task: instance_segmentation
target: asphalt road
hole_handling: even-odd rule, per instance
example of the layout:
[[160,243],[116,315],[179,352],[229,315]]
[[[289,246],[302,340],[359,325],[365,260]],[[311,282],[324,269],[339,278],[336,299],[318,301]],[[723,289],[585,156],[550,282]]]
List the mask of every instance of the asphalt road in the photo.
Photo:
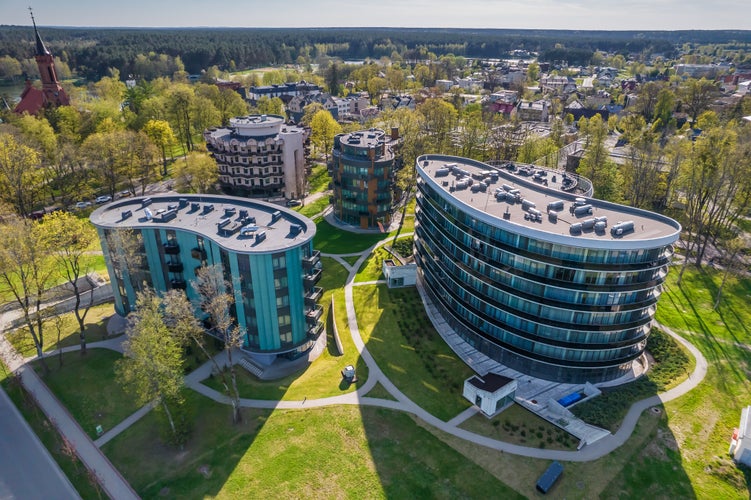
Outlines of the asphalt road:
[[28,425],[5,392],[0,388],[0,429],[2,430],[0,438],[0,500],[19,499],[79,499],[80,497]]

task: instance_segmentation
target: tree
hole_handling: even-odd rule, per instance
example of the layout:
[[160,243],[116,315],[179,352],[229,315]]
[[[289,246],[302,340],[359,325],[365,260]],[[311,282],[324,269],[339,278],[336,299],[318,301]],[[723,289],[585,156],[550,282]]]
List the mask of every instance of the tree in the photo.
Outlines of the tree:
[[0,57],[0,80],[5,79],[9,80],[14,81],[17,77],[22,75],[22,70],[20,62],[16,59],[7,55],[3,55],[5,56]]
[[195,96],[192,88],[186,84],[176,84],[169,91],[166,98],[166,107],[171,125],[177,136],[185,148],[186,153],[193,149],[192,135],[193,131],[192,125],[193,121],[192,113]]
[[320,154],[321,150],[324,154],[327,161],[328,155],[332,146],[334,137],[342,131],[341,127],[328,111],[322,109],[314,115],[311,121],[311,140]]
[[737,236],[732,239],[722,240],[720,247],[723,256],[722,263],[724,267],[723,276],[722,280],[716,294],[713,309],[716,310],[721,303],[723,291],[729,277],[736,274],[743,269],[744,265],[740,258],[744,249],[748,247],[747,243],[742,237]]
[[25,223],[22,219],[10,218],[0,226],[3,236],[3,245],[0,245],[0,290],[12,296],[19,306],[24,323],[31,337],[41,363],[46,375],[49,370],[44,360],[44,323],[46,313],[43,302],[45,294],[54,284],[54,268],[47,257],[47,250],[42,241],[43,228],[41,224],[30,222]]
[[82,296],[85,292],[80,287],[79,278],[83,278],[93,269],[94,257],[89,252],[93,244],[98,240],[96,232],[89,222],[66,212],[58,211],[46,216],[43,223],[42,242],[54,259],[58,273],[72,288],[75,300],[73,311],[79,326],[79,336],[82,355],[86,353],[85,318],[93,303],[94,288],[91,286],[87,304],[82,307]]
[[176,139],[172,129],[168,121],[164,120],[150,119],[145,125],[143,129],[144,132],[156,146],[160,149],[162,157],[162,163],[163,167],[162,174],[164,176],[168,175],[167,168],[167,149],[171,147],[176,141]]
[[0,199],[13,207],[16,213],[23,216],[33,210],[35,205],[38,201],[42,187],[44,175],[40,163],[40,156],[36,150],[18,141],[13,135],[6,133],[0,133]]
[[143,132],[124,131],[125,146],[122,150],[122,173],[123,177],[126,181],[131,192],[136,193],[136,186],[140,187],[141,195],[144,195],[147,186],[156,180],[158,169],[157,165],[158,151],[156,147]]
[[717,92],[717,83],[703,78],[699,79],[687,79],[679,89],[678,94],[681,99],[682,103],[692,118],[692,123],[696,123],[698,116],[708,108],[714,97]]
[[284,116],[284,103],[280,98],[276,97],[270,98],[267,96],[263,96],[259,98],[256,104],[256,111],[258,114],[275,115],[279,115]]
[[233,409],[233,420],[236,424],[241,421],[239,392],[237,386],[236,372],[233,360],[233,350],[241,345],[242,338],[245,332],[240,329],[232,315],[230,309],[234,302],[233,294],[229,293],[232,285],[225,279],[222,265],[200,267],[196,274],[196,279],[191,283],[198,298],[197,303],[198,308],[205,313],[216,335],[223,341],[230,371],[231,391],[230,397]]
[[179,406],[182,402],[181,390],[184,385],[182,347],[179,337],[172,333],[165,322],[163,307],[163,300],[151,291],[145,291],[138,294],[136,310],[131,314],[126,332],[127,339],[122,344],[124,357],[117,361],[116,371],[125,388],[134,395],[140,404],[154,403],[161,407],[167,418],[174,442],[179,443],[183,439],[173,416],[172,405]]
[[593,185],[595,197],[610,201],[617,201],[620,197],[617,190],[618,174],[616,165],[609,158],[609,154],[605,146],[605,139],[607,135],[607,125],[602,119],[601,115],[595,114],[588,122],[586,126],[588,139],[586,148],[577,172],[589,178]]
[[183,189],[197,193],[205,193],[212,189],[218,180],[218,168],[216,162],[209,154],[194,151],[189,153],[184,157],[184,161],[178,161],[175,165],[175,177],[181,190]]
[[423,102],[416,110],[423,115],[424,119],[422,123],[424,127],[424,133],[429,137],[426,145],[432,152],[439,153],[447,153],[451,151],[452,146],[451,133],[454,129],[456,122],[458,113],[453,105],[439,98],[430,98]]
[[[228,398],[234,402],[239,402],[240,396],[236,391],[236,384],[231,386],[231,382],[228,381],[225,371],[220,367],[215,356],[211,355],[206,347],[206,341],[207,333],[195,316],[195,310],[183,291],[177,290],[170,290],[163,297],[165,321],[172,334],[182,339],[182,344],[187,345],[191,342],[196,345],[212,364],[214,373],[218,374],[223,388]],[[235,409],[240,407],[233,404],[233,419],[235,415]]]
[[303,115],[300,121],[301,124],[306,127],[310,127],[312,120],[316,113],[320,111],[325,110],[324,106],[318,102],[314,102],[307,105],[303,108]]

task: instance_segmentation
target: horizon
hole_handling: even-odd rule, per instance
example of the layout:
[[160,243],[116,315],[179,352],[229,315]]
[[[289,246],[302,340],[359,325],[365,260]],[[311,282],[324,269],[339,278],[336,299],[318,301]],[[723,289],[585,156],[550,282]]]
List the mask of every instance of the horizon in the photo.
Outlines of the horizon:
[[[751,31],[751,10],[743,0],[719,0],[711,4],[698,0],[540,0],[532,4],[523,4],[517,0],[495,3],[484,0],[465,0],[457,14],[456,4],[447,0],[420,0],[404,3],[393,0],[383,0],[376,9],[355,12],[348,5],[330,0],[311,2],[289,0],[282,6],[272,4],[242,5],[233,10],[221,9],[207,9],[204,2],[197,0],[164,0],[159,3],[135,0],[126,5],[106,1],[80,0],[72,4],[61,4],[52,0],[38,0],[32,4],[38,26],[58,28],[178,28],[217,29],[250,28],[254,29],[273,28],[305,29],[350,28],[549,30],[565,31]],[[4,25],[23,26],[31,25],[27,1],[6,0],[0,12]]]

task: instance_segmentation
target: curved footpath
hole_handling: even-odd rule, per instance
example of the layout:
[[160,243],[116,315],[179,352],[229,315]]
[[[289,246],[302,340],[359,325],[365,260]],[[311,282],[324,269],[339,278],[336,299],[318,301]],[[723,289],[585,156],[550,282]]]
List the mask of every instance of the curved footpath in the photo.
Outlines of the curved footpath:
[[[576,451],[562,451],[519,446],[470,432],[456,426],[476,411],[471,407],[446,423],[424,410],[398,389],[383,372],[368,350],[362,338],[357,321],[353,297],[353,286],[371,285],[380,281],[354,283],[358,270],[372,252],[389,241],[388,237],[360,253],[346,254],[321,254],[335,259],[349,271],[344,289],[348,324],[354,344],[368,367],[369,373],[366,383],[354,392],[330,397],[297,401],[284,401],[241,399],[241,406],[268,409],[298,409],[336,405],[361,405],[374,406],[408,412],[446,433],[491,449],[534,458],[581,462],[599,459],[624,444],[632,434],[642,412],[651,407],[678,398],[698,385],[707,374],[707,361],[697,348],[665,326],[659,326],[688,349],[696,359],[696,367],[687,380],[670,390],[634,403],[625,417],[618,431]],[[57,423],[61,433],[72,443],[88,468],[94,471],[108,494],[115,498],[137,498],[136,494],[98,448],[147,414],[151,407],[147,405],[107,432],[95,442],[88,437],[63,406],[51,393],[32,369],[26,369],[25,362],[13,358],[14,351],[5,338],[0,335],[0,354],[13,369],[18,371],[26,388],[35,395],[46,414]],[[212,363],[207,362],[187,376],[185,382],[188,387],[220,403],[229,404],[229,399],[223,394],[200,383],[211,374]],[[120,343],[125,339],[121,336],[110,340],[90,343],[88,347],[122,351]],[[378,382],[397,400],[373,398],[365,396]],[[0,316],[0,328],[7,326],[11,318],[6,314]],[[226,352],[217,354],[219,365],[227,364]],[[353,266],[341,257],[360,255]],[[77,350],[76,346],[64,349],[68,351]],[[119,329],[124,329],[124,321],[120,321]],[[413,233],[406,232],[400,236],[408,236]]]

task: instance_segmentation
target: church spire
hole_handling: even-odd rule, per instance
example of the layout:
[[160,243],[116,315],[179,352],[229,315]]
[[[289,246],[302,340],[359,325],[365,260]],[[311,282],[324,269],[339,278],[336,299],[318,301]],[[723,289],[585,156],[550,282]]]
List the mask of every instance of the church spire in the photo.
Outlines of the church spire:
[[29,9],[34,29],[35,34],[36,46],[36,55],[50,55],[50,52],[46,48],[41,38],[36,26],[34,17],[33,12],[30,6]]

